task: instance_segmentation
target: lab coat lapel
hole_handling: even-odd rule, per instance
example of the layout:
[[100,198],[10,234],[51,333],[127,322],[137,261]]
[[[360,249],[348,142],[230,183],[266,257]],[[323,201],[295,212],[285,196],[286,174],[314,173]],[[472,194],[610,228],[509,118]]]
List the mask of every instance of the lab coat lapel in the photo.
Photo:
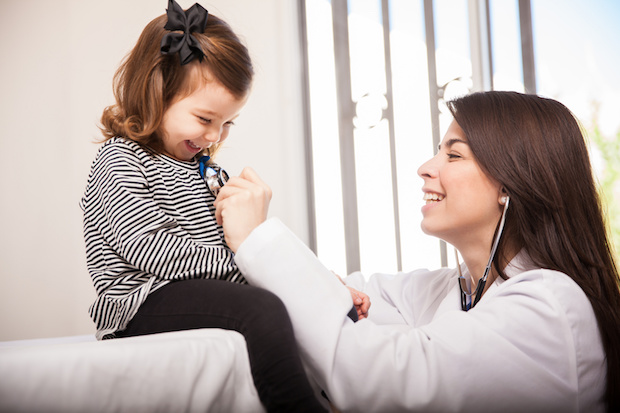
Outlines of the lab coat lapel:
[[460,289],[458,283],[458,277],[454,277],[450,281],[450,286],[447,294],[439,306],[435,314],[434,319],[448,312],[457,311],[462,311],[461,306]]

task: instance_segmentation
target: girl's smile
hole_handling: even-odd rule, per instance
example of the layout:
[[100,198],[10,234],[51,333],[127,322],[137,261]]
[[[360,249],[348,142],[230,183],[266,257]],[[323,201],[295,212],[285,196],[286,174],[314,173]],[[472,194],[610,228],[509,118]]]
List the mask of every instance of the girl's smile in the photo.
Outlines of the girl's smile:
[[[185,141],[188,147],[189,152],[190,151],[194,151],[197,153],[204,149],[206,149],[192,143],[192,142],[188,140],[186,141]],[[210,147],[211,145],[210,143],[206,148]]]

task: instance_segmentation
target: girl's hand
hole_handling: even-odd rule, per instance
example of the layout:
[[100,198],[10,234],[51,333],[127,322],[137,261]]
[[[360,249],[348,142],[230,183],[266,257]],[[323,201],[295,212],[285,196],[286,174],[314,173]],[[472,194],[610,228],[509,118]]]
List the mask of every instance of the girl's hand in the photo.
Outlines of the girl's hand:
[[351,287],[347,286],[350,291],[353,301],[355,307],[357,311],[359,321],[360,320],[367,317],[369,308],[371,304],[370,299],[366,294],[355,289]]
[[225,239],[232,251],[236,252],[241,244],[254,229],[266,220],[269,205],[272,195],[270,187],[261,180],[254,170],[246,166],[239,176],[230,178],[220,191],[214,204],[216,208],[215,216],[218,224],[223,226]]
[[365,318],[367,318],[370,305],[371,305],[369,296],[366,294],[346,285],[343,279],[336,273],[333,270],[332,272],[349,290],[351,294],[353,301],[355,307],[358,315],[358,320]]

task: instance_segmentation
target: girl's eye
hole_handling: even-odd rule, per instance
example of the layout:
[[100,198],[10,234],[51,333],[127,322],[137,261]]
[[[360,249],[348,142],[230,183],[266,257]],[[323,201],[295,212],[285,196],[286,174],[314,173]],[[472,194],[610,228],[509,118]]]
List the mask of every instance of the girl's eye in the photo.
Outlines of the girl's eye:
[[234,125],[234,122],[233,121],[229,121],[224,124],[229,127]]
[[204,124],[208,124],[212,122],[210,121],[212,120],[208,119],[198,116],[199,121]]

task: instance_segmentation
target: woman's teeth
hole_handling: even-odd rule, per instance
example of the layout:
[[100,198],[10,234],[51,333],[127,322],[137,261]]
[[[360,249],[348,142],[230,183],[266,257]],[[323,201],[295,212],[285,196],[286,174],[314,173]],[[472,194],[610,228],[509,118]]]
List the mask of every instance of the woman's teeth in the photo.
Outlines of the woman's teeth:
[[436,193],[425,193],[423,198],[426,202],[427,204],[433,202],[438,202],[443,200],[444,198],[444,196]]

